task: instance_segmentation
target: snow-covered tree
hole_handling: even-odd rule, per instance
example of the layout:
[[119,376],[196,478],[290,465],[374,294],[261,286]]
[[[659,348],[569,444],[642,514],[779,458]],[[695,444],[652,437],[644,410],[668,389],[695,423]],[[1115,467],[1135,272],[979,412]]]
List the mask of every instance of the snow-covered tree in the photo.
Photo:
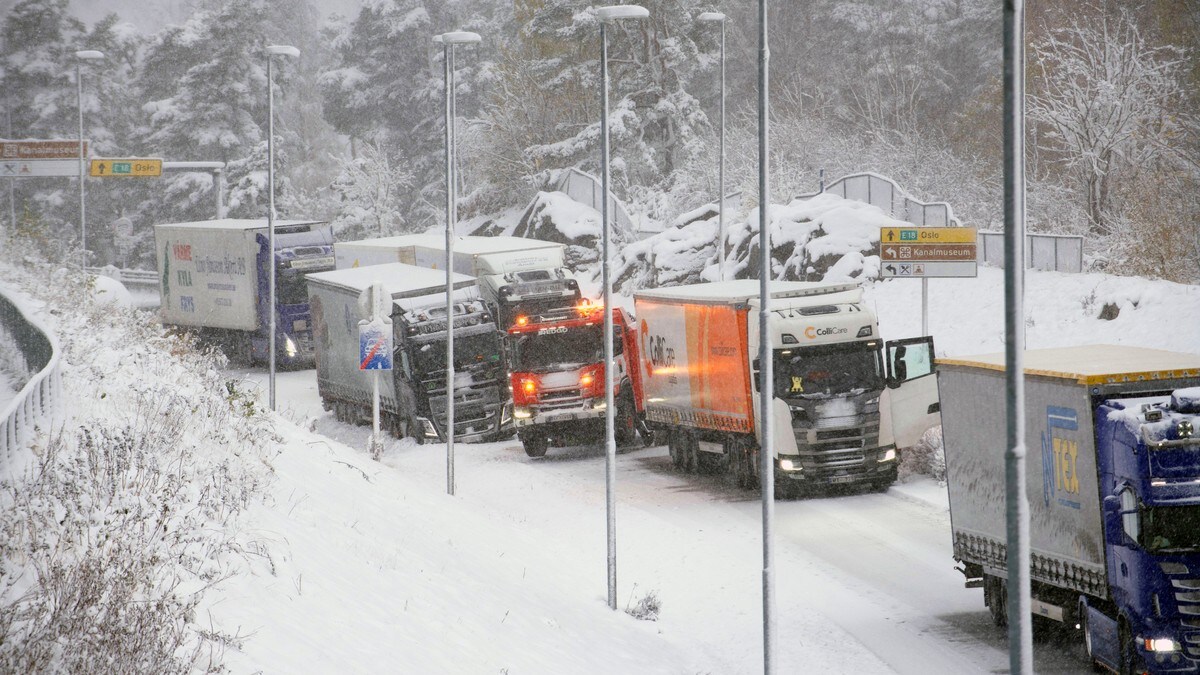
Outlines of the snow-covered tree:
[[339,173],[332,186],[341,201],[334,223],[335,230],[341,239],[354,239],[392,235],[407,231],[400,191],[411,187],[412,173],[391,163],[386,152],[371,142],[363,142],[357,145],[357,157],[341,160]]
[[1041,149],[1051,152],[1081,182],[1091,229],[1100,235],[1112,234],[1114,182],[1159,157],[1178,127],[1170,112],[1182,93],[1180,78],[1182,61],[1179,49],[1149,44],[1130,15],[1123,13],[1115,19],[1102,15],[1093,20],[1077,18],[1034,44],[1032,59],[1037,68],[1028,102],[1028,113],[1033,121],[1042,126]]
[[433,62],[434,48],[432,38],[436,31],[424,2],[420,0],[373,0],[364,3],[358,14],[334,44],[336,65],[321,77],[326,117],[341,134],[377,143],[389,156],[389,163],[410,167],[418,178],[404,197],[418,218],[428,220],[438,213],[436,197],[422,200],[421,191],[427,186],[432,190],[443,171],[439,150],[442,146],[440,94],[441,77]]
[[[513,171],[536,182],[546,180],[548,170],[575,166],[593,173],[599,171],[599,21],[595,7],[582,0],[518,0],[514,17],[520,38],[505,55],[484,122],[495,135],[488,150],[495,159],[496,181],[505,182],[504,172]],[[633,186],[655,189],[670,185],[680,167],[703,147],[702,135],[709,130],[708,120],[687,87],[700,56],[692,37],[693,17],[700,12],[701,3],[683,0],[652,3],[650,19],[617,22],[609,27],[609,96],[614,186],[624,191]]]
[[[9,138],[57,139],[74,139],[78,137],[74,50],[83,49],[84,25],[69,15],[67,0],[25,0],[15,5],[4,19],[2,31],[3,40],[2,81],[6,114],[2,121],[4,134]],[[62,178],[22,178],[16,182],[14,212],[28,211],[29,219],[47,230],[42,234],[54,238],[78,238],[78,201],[70,199],[76,187]],[[89,89],[84,102],[85,108],[94,108],[94,89]]]

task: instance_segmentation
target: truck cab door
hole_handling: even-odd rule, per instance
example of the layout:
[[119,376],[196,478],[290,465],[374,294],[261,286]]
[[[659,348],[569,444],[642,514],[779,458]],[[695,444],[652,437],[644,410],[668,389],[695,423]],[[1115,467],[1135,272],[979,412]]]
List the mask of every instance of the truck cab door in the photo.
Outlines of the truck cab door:
[[928,429],[941,424],[940,415],[940,403],[936,374],[934,370],[934,348],[932,336],[888,341],[885,346],[886,362],[888,372],[886,396],[891,414],[891,428],[897,448],[913,447]]

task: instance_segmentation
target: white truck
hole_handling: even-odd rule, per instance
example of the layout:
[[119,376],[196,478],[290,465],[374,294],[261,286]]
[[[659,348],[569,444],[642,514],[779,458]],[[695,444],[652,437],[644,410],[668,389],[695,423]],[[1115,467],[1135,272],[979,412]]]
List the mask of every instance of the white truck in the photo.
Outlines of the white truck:
[[268,223],[264,220],[221,219],[217,220],[155,225],[155,237],[159,263],[162,323],[196,331],[200,337],[221,347],[233,359],[246,362],[266,362],[269,352],[269,276],[272,263],[276,271],[276,294],[277,362],[283,365],[303,365],[312,361],[312,342],[308,300],[304,278],[307,273],[332,269],[334,265],[332,229],[326,223],[311,221],[276,221],[274,254],[268,254]]
[[759,281],[737,280],[634,292],[644,382],[645,417],[651,428],[665,432],[674,466],[685,471],[729,470],[741,487],[758,488],[758,457],[764,446],[774,457],[776,486],[781,495],[841,484],[861,484],[885,491],[897,478],[898,450],[915,444],[924,430],[939,423],[932,337],[882,342],[874,313],[863,302],[859,285],[794,282],[772,282],[772,333],[774,385],[772,439],[761,438],[759,399]]
[[[446,278],[443,272],[396,263],[311,274],[308,278],[308,291],[312,308],[318,389],[326,410],[332,410],[340,421],[357,423],[371,420],[372,388],[368,374],[360,370],[359,319],[367,319],[359,297],[378,280],[392,299],[392,321],[394,345],[393,371],[381,379],[380,395],[381,425],[398,437],[412,436],[419,442],[445,439],[447,399],[446,376]],[[466,441],[493,440],[511,432],[500,337],[492,317],[481,301],[474,278],[456,274],[452,281],[454,287],[455,373],[455,439]]]
[[[476,277],[485,301],[491,306],[501,329],[509,329],[519,315],[532,315],[577,304],[580,297],[578,282],[565,266],[565,246],[557,243],[507,236],[461,236],[454,241],[454,271]],[[389,262],[400,262],[433,269],[445,269],[445,237],[441,235],[419,234],[343,242],[335,244],[336,265],[339,269]]]

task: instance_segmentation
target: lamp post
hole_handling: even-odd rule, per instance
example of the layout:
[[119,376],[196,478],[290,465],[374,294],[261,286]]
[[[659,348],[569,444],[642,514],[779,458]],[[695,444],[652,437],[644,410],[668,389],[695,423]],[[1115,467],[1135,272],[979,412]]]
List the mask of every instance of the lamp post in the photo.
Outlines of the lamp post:
[[83,264],[87,265],[85,188],[85,159],[83,129],[82,76],[82,65],[85,60],[104,60],[104,53],[94,50],[75,51],[76,63],[76,72],[78,119],[79,161],[79,206],[81,237],[81,249],[83,253]]
[[704,12],[697,17],[697,21],[708,23],[714,22],[719,23],[721,29],[720,40],[720,118],[719,145],[720,149],[719,166],[718,211],[719,226],[718,245],[718,280],[725,281],[726,245],[726,232],[724,216],[725,180],[725,83],[726,78],[725,63],[725,37],[726,15],[718,12]]
[[632,5],[617,5],[599,8],[597,12],[600,22],[600,64],[602,184],[602,260],[604,361],[606,465],[606,487],[608,602],[611,609],[617,609],[616,579],[615,463],[616,459],[613,360],[613,323],[612,314],[609,247],[611,226],[609,212],[610,195],[609,182],[609,157],[607,59],[606,24],[626,19],[641,19],[649,16],[648,8]]
[[762,601],[763,623],[763,649],[764,675],[775,673],[775,647],[776,623],[773,531],[774,509],[774,455],[772,439],[774,421],[771,413],[774,389],[772,336],[770,331],[771,297],[770,292],[771,250],[769,210],[770,194],[769,181],[769,91],[768,0],[759,0],[759,24],[760,38],[758,95],[759,139],[760,301],[759,331],[760,337],[760,368],[761,372],[760,401],[761,419],[760,482],[763,542]]
[[285,45],[268,45],[266,49],[267,55],[268,99],[268,252],[270,263],[270,271],[268,275],[269,297],[269,403],[272,411],[276,410],[276,352],[277,310],[276,285],[277,268],[275,256],[275,211],[274,196],[275,192],[274,169],[274,134],[273,57],[278,55],[296,58],[301,54],[296,47]]
[[453,314],[453,249],[457,217],[456,198],[456,164],[454,54],[454,46],[479,43],[481,38],[477,33],[465,31],[453,31],[434,36],[433,41],[442,45],[444,60],[445,114],[446,210],[446,316],[447,324],[446,389],[447,493],[453,497],[455,490],[454,463],[454,431],[455,427],[454,384],[455,379]]

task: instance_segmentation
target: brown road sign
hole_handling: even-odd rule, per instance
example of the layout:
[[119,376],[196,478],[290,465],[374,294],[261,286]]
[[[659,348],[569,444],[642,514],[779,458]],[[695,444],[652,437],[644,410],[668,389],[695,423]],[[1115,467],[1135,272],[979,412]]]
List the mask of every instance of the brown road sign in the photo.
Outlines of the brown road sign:
[[976,247],[975,243],[965,244],[892,244],[880,243],[880,258],[885,261],[897,260],[928,261],[974,261],[976,257]]
[[[26,140],[18,141],[2,140],[0,144],[0,159],[7,160],[54,159],[78,159],[80,155],[80,142],[76,140]],[[87,157],[88,143],[85,139],[83,143],[83,155]]]

